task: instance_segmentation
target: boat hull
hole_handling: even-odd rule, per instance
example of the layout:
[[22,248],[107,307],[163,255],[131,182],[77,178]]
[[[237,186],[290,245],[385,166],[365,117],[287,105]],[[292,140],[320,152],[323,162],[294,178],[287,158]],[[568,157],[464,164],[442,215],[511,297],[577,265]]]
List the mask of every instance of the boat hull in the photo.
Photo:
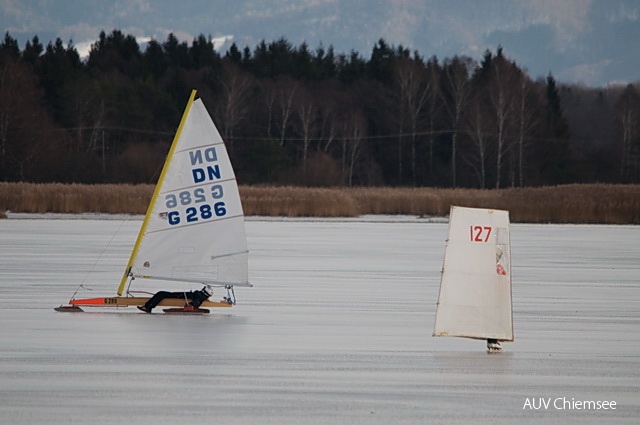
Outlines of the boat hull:
[[[140,306],[146,303],[151,297],[100,297],[98,298],[74,299],[69,302],[71,306],[94,307],[117,307]],[[184,298],[166,298],[159,303],[158,306],[177,307],[183,307],[186,303]],[[232,304],[226,301],[211,301],[207,300],[200,305],[203,307],[232,307]]]

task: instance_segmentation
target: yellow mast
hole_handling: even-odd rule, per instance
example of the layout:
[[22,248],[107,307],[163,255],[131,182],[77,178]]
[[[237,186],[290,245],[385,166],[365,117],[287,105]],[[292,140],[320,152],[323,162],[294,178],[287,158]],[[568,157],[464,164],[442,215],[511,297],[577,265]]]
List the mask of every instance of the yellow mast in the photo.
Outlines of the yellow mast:
[[196,90],[192,90],[189,100],[186,106],[177,131],[175,135],[170,149],[150,202],[142,225],[128,263],[118,288],[117,294],[121,295],[123,292],[133,264],[137,255],[142,240],[147,228],[148,222],[157,198],[159,194],[160,188],[173,156],[178,140],[180,136],[196,94]]

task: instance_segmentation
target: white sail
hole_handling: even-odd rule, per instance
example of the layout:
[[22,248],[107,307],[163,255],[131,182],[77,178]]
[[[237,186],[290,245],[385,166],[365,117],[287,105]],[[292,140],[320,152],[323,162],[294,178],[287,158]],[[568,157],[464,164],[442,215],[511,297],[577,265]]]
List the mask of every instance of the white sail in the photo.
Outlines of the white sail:
[[168,156],[118,292],[122,293],[127,277],[203,283],[201,284],[248,286],[248,255],[242,206],[235,176],[223,141],[201,99],[195,100],[195,90],[191,96]]
[[451,206],[449,231],[443,268],[433,336],[451,336],[508,341],[514,340],[512,313],[509,219],[508,211],[457,207]]

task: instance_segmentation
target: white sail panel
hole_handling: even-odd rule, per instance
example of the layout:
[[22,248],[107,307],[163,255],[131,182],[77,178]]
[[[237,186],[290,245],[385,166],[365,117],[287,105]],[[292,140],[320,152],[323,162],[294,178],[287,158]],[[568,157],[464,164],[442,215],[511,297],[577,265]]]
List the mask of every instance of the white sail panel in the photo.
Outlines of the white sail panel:
[[508,211],[455,207],[451,207],[449,230],[437,309],[434,336],[452,336],[509,341],[513,340],[509,227]]
[[172,149],[173,155],[167,159],[154,203],[147,213],[147,222],[140,237],[138,250],[131,265],[130,275],[137,277],[228,285],[239,285],[248,284],[248,259],[243,211],[235,177],[224,143],[202,101],[198,99],[193,101]]

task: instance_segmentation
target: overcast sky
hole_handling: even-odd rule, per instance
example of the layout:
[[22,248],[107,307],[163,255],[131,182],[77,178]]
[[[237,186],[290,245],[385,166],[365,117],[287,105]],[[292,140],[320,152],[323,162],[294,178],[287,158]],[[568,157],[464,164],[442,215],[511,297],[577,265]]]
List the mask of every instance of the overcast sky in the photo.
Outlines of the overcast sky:
[[23,45],[36,34],[45,45],[59,36],[64,42],[72,40],[79,50],[86,50],[102,29],[107,32],[118,29],[141,38],[153,37],[163,42],[171,31],[182,40],[189,42],[200,33],[221,40],[233,40],[242,48],[247,45],[252,48],[261,40],[271,41],[284,37],[295,45],[306,42],[313,48],[332,45],[337,53],[348,53],[353,49],[368,58],[376,41],[381,38],[394,45],[402,44],[426,57],[435,55],[442,59],[464,54],[480,61],[486,48],[495,52],[498,45],[534,78],[545,77],[550,71],[560,82],[599,85],[640,81],[640,0],[336,0],[9,0],[0,0],[0,25]]

